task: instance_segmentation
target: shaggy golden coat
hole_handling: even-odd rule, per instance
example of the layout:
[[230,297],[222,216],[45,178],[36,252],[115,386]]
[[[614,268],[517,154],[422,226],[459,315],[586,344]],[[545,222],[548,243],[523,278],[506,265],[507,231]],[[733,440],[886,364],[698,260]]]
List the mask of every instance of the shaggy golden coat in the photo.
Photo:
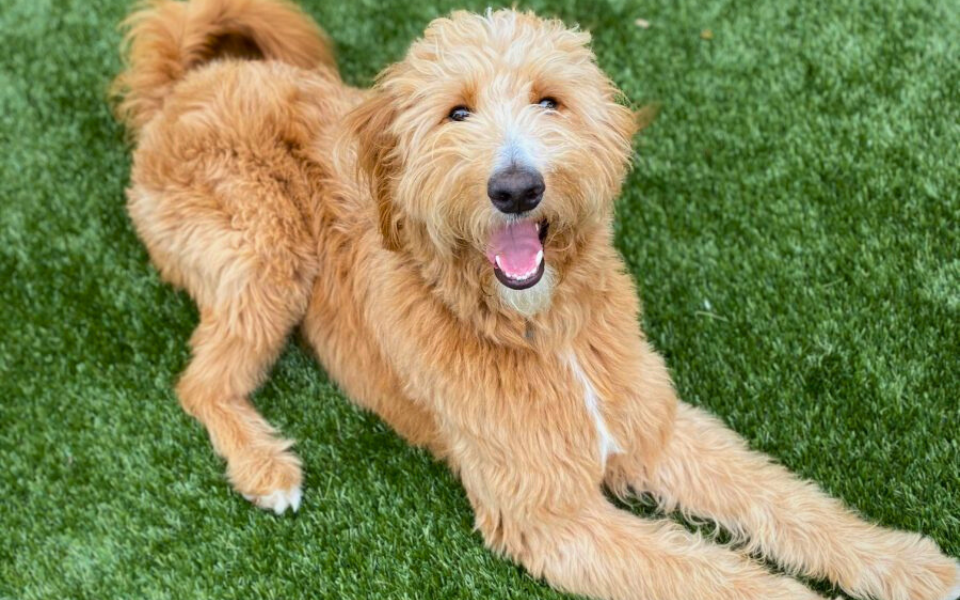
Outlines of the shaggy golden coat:
[[[771,573],[749,555],[764,556],[796,574],[831,580],[853,596],[886,600],[946,600],[958,595],[959,567],[927,538],[870,525],[747,446],[717,420],[676,398],[667,369],[640,331],[637,292],[611,242],[613,204],[629,163],[637,116],[618,102],[618,91],[596,66],[586,33],[515,10],[458,14],[434,21],[401,61],[383,71],[372,91],[343,85],[325,35],[294,6],[270,0],[160,0],[129,18],[129,67],[118,79],[119,113],[137,141],[127,208],[161,276],[191,293],[201,312],[192,340],[193,358],[176,388],[185,410],[203,423],[235,489],[256,504],[279,512],[300,506],[301,462],[248,400],[292,332],[299,325],[327,371],[356,403],[375,412],[411,443],[427,447],[459,474],[476,514],[476,524],[487,544],[563,590],[599,598],[661,600],[796,600],[820,597],[792,578]],[[507,140],[533,158],[543,173],[547,192],[531,218],[548,225],[543,242],[545,278],[528,292],[511,291],[497,282],[484,251],[493,232],[505,222],[487,199],[486,184]],[[602,494],[604,486],[621,495],[650,492],[666,508],[717,521],[745,543],[738,548],[712,544],[666,520],[645,520],[613,507]],[[470,107],[470,118],[458,123],[446,118],[452,107]]]

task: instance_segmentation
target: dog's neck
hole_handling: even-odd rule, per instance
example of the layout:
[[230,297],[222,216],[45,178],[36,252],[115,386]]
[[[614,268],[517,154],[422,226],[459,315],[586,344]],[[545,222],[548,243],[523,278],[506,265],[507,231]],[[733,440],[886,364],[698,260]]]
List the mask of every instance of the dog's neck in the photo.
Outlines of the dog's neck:
[[605,219],[576,233],[559,231],[554,234],[559,237],[547,252],[553,279],[549,300],[538,313],[524,315],[508,305],[497,286],[501,285],[491,275],[488,260],[473,249],[464,247],[447,256],[438,254],[425,228],[407,224],[404,229],[401,253],[405,254],[406,262],[416,270],[423,285],[459,320],[475,331],[477,335],[492,343],[541,351],[549,351],[568,347],[584,326],[589,326],[592,310],[602,299],[610,283],[608,275],[623,267],[612,244],[611,219]]

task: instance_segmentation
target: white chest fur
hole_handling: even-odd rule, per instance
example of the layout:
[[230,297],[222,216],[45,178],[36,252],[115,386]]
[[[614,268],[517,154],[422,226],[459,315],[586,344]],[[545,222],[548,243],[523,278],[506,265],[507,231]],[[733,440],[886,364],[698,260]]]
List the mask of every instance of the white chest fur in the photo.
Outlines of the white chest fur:
[[598,435],[599,456],[604,465],[609,455],[623,452],[610,432],[605,422],[601,409],[601,400],[593,384],[582,368],[574,352],[570,350],[566,357],[568,363],[575,377],[582,387],[584,403],[593,422]]

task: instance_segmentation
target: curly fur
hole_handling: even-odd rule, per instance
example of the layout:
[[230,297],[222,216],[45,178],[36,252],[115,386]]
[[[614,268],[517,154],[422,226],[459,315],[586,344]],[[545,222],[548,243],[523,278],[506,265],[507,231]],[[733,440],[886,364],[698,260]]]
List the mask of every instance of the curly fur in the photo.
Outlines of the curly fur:
[[[476,524],[487,544],[562,590],[608,599],[796,600],[820,597],[792,578],[771,573],[747,554],[764,556],[796,575],[827,578],[855,596],[895,600],[943,600],[958,581],[958,566],[925,537],[871,526],[818,490],[752,450],[715,418],[677,400],[667,369],[640,331],[637,292],[612,244],[613,204],[630,162],[632,137],[649,113],[633,114],[593,59],[587,33],[522,12],[459,13],[434,21],[401,61],[385,69],[371,90],[356,90],[340,82],[326,36],[294,6],[271,0],[159,0],[129,18],[129,67],[117,80],[118,113],[137,138],[127,208],[161,276],[188,291],[199,306],[201,320],[191,341],[194,356],[176,387],[183,407],[204,424],[236,490],[265,508],[298,507],[302,479],[300,462],[248,400],[293,329],[299,325],[328,372],[355,402],[375,412],[411,443],[426,446],[459,474],[476,514]],[[486,183],[494,167],[518,155],[537,167],[547,184],[544,200],[528,217],[550,224],[543,248],[549,275],[530,291],[509,290],[497,282],[483,249],[504,219],[486,198]],[[665,508],[716,521],[736,535],[740,549],[706,541],[668,521],[642,519],[613,507],[602,494],[604,486],[621,495],[651,493]],[[457,104],[471,107],[470,119],[454,123],[445,116]],[[557,109],[545,110],[537,99],[556,98]]]

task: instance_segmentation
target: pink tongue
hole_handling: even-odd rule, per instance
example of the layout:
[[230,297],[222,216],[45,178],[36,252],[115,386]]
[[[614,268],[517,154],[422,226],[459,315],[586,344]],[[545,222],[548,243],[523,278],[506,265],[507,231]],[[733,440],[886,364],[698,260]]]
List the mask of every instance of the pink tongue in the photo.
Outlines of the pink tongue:
[[530,273],[538,267],[537,257],[543,248],[540,241],[536,223],[532,221],[526,220],[509,224],[494,232],[490,240],[487,256],[492,263],[496,264],[496,257],[499,256],[499,267],[505,274],[513,279]]

